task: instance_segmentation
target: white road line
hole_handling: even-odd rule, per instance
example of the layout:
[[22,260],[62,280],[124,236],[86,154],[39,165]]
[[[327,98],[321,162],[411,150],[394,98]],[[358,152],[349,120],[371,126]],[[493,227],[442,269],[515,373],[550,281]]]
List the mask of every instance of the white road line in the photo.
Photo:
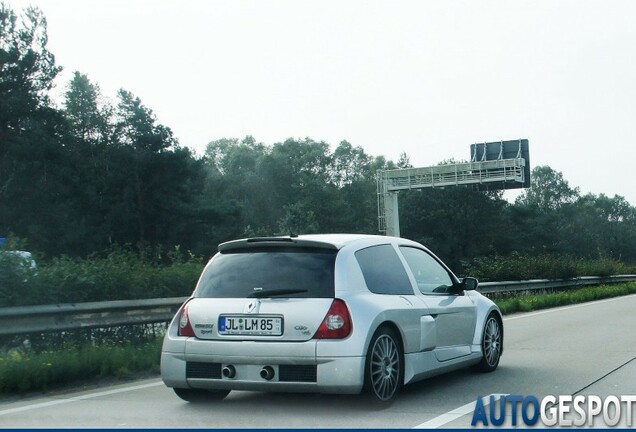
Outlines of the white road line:
[[69,403],[117,394],[163,385],[163,382],[159,380],[151,383],[127,387],[111,390],[88,394],[82,396],[72,397],[64,399],[58,399],[46,402],[38,403],[4,410],[0,410],[0,416],[49,407]]
[[630,297],[636,297],[636,294],[631,294],[633,295],[622,296],[606,299],[588,302],[581,303],[573,305],[566,306],[555,308],[551,308],[539,311],[526,313],[505,317],[504,316],[504,321],[526,318],[549,313],[578,308],[583,307],[592,306],[597,304],[606,303],[614,301],[623,300]]
[[[413,428],[414,429],[435,429],[473,412],[477,402],[472,402],[448,412],[432,419]],[[508,394],[492,394],[481,398],[485,407],[490,404],[490,396],[494,396],[494,401],[499,400],[502,396],[506,396]]]

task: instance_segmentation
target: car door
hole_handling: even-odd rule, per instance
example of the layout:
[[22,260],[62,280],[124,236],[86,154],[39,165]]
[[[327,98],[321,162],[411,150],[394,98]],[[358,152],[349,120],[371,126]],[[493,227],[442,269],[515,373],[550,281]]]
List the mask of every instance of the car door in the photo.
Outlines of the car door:
[[416,296],[409,276],[396,248],[392,244],[375,245],[361,249],[355,252],[355,256],[369,291],[377,296],[374,300],[383,306],[382,320],[387,319],[396,323],[402,332],[405,353],[420,351],[421,316],[425,311],[425,306]]
[[428,306],[430,318],[421,320],[430,327],[431,318],[434,323],[435,332],[430,338],[435,338],[436,344],[434,351],[438,361],[445,361],[470,354],[476,323],[476,307],[471,298],[461,291],[457,291],[455,279],[447,269],[432,255],[426,251],[415,247],[407,246],[400,246],[400,250],[417,284],[418,291],[417,296]]

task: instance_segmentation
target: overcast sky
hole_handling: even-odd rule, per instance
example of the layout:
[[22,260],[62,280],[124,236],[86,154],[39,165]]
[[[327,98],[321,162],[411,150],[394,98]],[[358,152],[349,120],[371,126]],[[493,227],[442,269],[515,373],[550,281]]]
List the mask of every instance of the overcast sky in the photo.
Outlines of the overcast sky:
[[209,140],[251,135],[268,145],[292,137],[327,141],[333,148],[344,139],[370,153],[396,160],[404,150],[414,166],[429,166],[448,158],[469,159],[470,143],[529,138],[531,166],[550,165],[584,193],[622,195],[636,206],[636,0],[496,1],[459,0],[413,1],[268,1],[68,0],[4,0],[15,9],[34,4],[43,10],[49,23],[49,47],[64,70],[56,90],[61,95],[73,71],[85,73],[113,100],[119,87],[132,91],[157,115],[159,122],[172,128],[180,143],[202,154]]

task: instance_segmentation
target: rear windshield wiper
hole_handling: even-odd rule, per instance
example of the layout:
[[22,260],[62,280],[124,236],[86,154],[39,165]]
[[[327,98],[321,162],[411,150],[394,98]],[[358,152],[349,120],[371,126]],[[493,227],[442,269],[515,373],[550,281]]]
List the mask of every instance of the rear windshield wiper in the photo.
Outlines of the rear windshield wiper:
[[295,294],[307,292],[309,291],[306,289],[274,289],[272,290],[261,290],[255,291],[247,296],[249,298],[263,298],[291,294]]

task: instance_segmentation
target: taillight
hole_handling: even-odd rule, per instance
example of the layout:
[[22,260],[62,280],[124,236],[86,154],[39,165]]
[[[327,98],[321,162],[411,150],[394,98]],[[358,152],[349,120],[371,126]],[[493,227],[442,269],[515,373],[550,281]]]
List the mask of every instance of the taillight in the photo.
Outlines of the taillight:
[[347,307],[344,301],[339,299],[334,299],[322,323],[314,336],[317,339],[341,339],[346,337],[350,334],[352,327],[351,318]]
[[181,312],[179,317],[178,328],[178,336],[194,337],[195,335],[193,329],[189,320],[188,311],[188,305],[186,304],[183,308]]

